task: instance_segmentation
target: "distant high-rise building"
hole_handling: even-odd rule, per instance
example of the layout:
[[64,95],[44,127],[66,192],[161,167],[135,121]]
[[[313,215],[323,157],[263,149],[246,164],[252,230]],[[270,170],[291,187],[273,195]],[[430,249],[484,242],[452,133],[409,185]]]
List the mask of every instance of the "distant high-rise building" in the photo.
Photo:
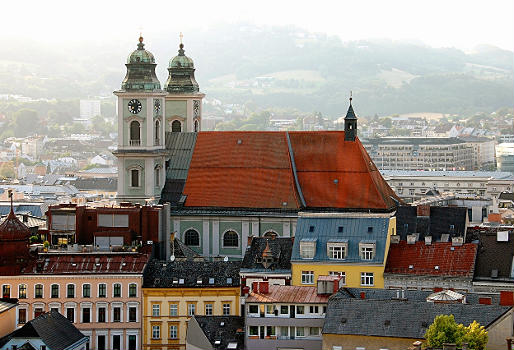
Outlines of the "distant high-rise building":
[[514,174],[514,143],[502,143],[496,146],[496,151],[497,169],[501,171],[509,172]]
[[80,118],[83,119],[89,119],[95,116],[101,115],[101,104],[100,100],[80,100]]

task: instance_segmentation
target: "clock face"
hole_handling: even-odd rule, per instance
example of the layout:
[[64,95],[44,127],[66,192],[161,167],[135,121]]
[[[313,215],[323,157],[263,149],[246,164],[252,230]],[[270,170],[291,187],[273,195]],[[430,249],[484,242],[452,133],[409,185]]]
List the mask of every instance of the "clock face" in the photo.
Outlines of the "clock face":
[[197,117],[199,116],[200,112],[200,101],[198,100],[194,100],[193,102],[193,106],[194,116]]
[[128,102],[128,109],[132,114],[136,114],[140,112],[141,112],[142,106],[141,102],[140,101],[136,99],[133,99]]
[[154,101],[154,109],[157,114],[160,111],[161,107],[161,103],[159,99],[158,99]]

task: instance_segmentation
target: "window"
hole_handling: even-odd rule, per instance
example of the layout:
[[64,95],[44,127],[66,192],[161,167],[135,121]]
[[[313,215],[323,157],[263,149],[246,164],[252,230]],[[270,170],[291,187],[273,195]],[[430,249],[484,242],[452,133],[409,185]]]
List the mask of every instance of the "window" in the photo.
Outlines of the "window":
[[160,124],[159,120],[156,120],[155,122],[155,126],[154,130],[155,134],[155,145],[160,145]]
[[44,313],[43,308],[35,308],[34,311],[34,318],[36,318],[42,314]]
[[223,238],[223,247],[238,247],[239,245],[239,239],[238,234],[234,231],[228,231],[224,233]]
[[223,306],[223,315],[230,315],[230,308],[231,308],[229,303],[224,303]]
[[53,312],[59,312],[59,308],[52,307],[51,309],[50,307],[50,311]]
[[195,314],[195,309],[196,305],[194,304],[188,304],[188,315],[190,316],[194,316]]
[[19,299],[23,299],[27,298],[27,288],[26,284],[20,284],[18,290],[18,297]]
[[85,323],[90,323],[90,315],[91,309],[89,308],[83,308],[82,311],[82,322]]
[[254,314],[255,314],[259,313],[258,306],[259,305],[249,305],[249,311],[247,312]]
[[102,283],[98,285],[98,297],[105,298],[107,293],[106,286],[106,284]]
[[89,298],[91,295],[91,285],[89,284],[83,284],[82,289],[82,296],[85,298]]
[[136,188],[140,186],[139,183],[139,170],[137,169],[132,169],[130,170],[131,178],[131,187],[136,187]]
[[283,314],[289,314],[289,306],[287,305],[281,305],[280,309],[280,313]]
[[152,326],[152,339],[160,339],[160,326],[156,325],[158,326]]
[[11,289],[10,285],[3,285],[2,288],[2,297],[5,298],[10,298],[10,287]]
[[74,321],[74,308],[69,307],[69,308],[66,309],[66,316],[69,321],[73,323]]
[[320,328],[318,327],[310,327],[309,330],[309,335],[312,336],[319,336],[320,334]]
[[362,260],[372,260],[374,259],[375,251],[375,243],[361,243],[363,242],[359,243],[359,248],[360,256]]
[[128,308],[129,318],[129,322],[137,322],[137,311],[136,307],[130,307]]
[[121,322],[121,308],[119,307],[114,307],[113,310],[113,318],[112,322]]
[[[206,304],[205,307],[205,315],[209,316],[213,314],[213,304]],[[230,308],[230,305],[229,306]]]
[[289,327],[287,326],[281,326],[280,329],[280,336],[284,338],[289,337]]
[[113,289],[113,297],[121,297],[121,284],[117,283],[115,283]]
[[305,311],[304,308],[304,306],[303,305],[299,305],[297,306],[296,307],[296,314],[300,314],[303,315]]
[[313,226],[309,226],[309,232],[312,232],[310,233],[314,232],[315,227]]
[[128,214],[98,214],[98,226],[101,227],[129,227],[129,218]]
[[129,335],[128,337],[129,341],[129,345],[128,350],[136,350],[136,342],[137,338],[136,335]]
[[160,305],[158,304],[153,304],[152,307],[152,316],[156,317],[159,316],[160,316]]
[[172,316],[177,316],[178,314],[178,304],[170,304],[170,308],[169,315]]
[[112,345],[112,349],[115,350],[120,350],[121,348],[121,336],[119,335],[113,335],[112,338],[113,343]]
[[135,283],[131,283],[129,286],[129,297],[137,297],[137,285]]
[[361,273],[361,285],[364,286],[373,286],[374,284],[374,274],[372,273],[363,273],[365,272]]
[[186,231],[184,235],[184,241],[185,245],[190,246],[200,246],[200,243],[199,234],[196,230],[190,229]]
[[316,306],[312,305],[310,306],[310,310],[309,310],[311,314],[318,314],[319,312],[319,306],[315,305]]
[[367,231],[368,233],[372,233],[373,231],[373,227],[369,226],[371,227],[368,227]]
[[316,241],[306,241],[302,240],[300,243],[300,257],[303,259],[313,259],[315,254],[316,248]]
[[160,186],[160,168],[158,167],[157,166],[154,170],[154,175],[155,177],[154,182],[155,180],[155,186]]
[[304,337],[305,335],[305,331],[304,327],[296,327],[296,336],[299,337]]
[[302,271],[301,278],[301,283],[304,284],[314,284],[314,272],[312,271]]
[[25,309],[19,309],[18,312],[18,323],[20,324],[22,324],[26,323],[27,319],[27,310]]
[[182,127],[181,126],[181,122],[177,120],[176,120],[172,122],[171,126],[172,132],[181,132]]
[[276,334],[276,330],[274,326],[267,326],[266,329],[266,336],[275,336]]
[[250,326],[249,329],[249,335],[252,336],[258,336],[259,334],[259,327],[257,326]]
[[68,284],[67,287],[67,298],[74,298],[75,296],[75,285],[71,284]]
[[43,298],[43,285],[41,284],[36,284],[35,287],[35,298]]
[[52,284],[51,287],[51,298],[59,298],[59,285],[57,284]]
[[178,327],[176,325],[172,325],[171,324],[170,329],[169,335],[170,339],[177,339],[177,335]]
[[332,276],[340,276],[341,279],[340,280],[342,285],[346,285],[346,273],[344,272],[333,271],[329,271],[329,275]]
[[139,146],[140,144],[140,125],[138,121],[132,121],[130,124],[130,146]]
[[106,308],[104,307],[98,307],[98,321],[99,323],[103,323],[106,322]]
[[327,243],[327,254],[330,260],[331,259],[338,260],[342,260],[346,258],[347,252],[347,243],[329,243],[331,242]]
[[196,120],[194,122],[194,132],[198,132],[199,130],[199,122],[200,121]]
[[97,338],[97,350],[105,350],[106,346],[106,339],[105,335],[98,335]]

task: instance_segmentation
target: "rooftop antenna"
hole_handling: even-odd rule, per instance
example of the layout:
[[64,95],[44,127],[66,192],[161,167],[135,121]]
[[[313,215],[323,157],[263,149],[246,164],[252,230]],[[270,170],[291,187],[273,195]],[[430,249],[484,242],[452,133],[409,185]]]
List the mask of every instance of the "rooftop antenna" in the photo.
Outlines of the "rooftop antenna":
[[350,105],[351,105],[353,97],[352,99],[352,90],[350,90],[350,96],[349,101],[350,99]]
[[180,44],[183,44],[183,34],[181,31],[179,35],[180,40]]

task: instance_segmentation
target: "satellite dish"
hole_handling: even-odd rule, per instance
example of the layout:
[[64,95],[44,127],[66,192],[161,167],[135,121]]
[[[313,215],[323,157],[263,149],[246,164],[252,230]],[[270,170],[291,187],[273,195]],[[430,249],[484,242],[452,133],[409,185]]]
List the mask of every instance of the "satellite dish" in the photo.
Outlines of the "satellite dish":
[[228,256],[225,256],[223,260],[224,262],[228,262],[229,260]]
[[170,257],[170,261],[172,262],[175,261],[175,255],[171,255]]

